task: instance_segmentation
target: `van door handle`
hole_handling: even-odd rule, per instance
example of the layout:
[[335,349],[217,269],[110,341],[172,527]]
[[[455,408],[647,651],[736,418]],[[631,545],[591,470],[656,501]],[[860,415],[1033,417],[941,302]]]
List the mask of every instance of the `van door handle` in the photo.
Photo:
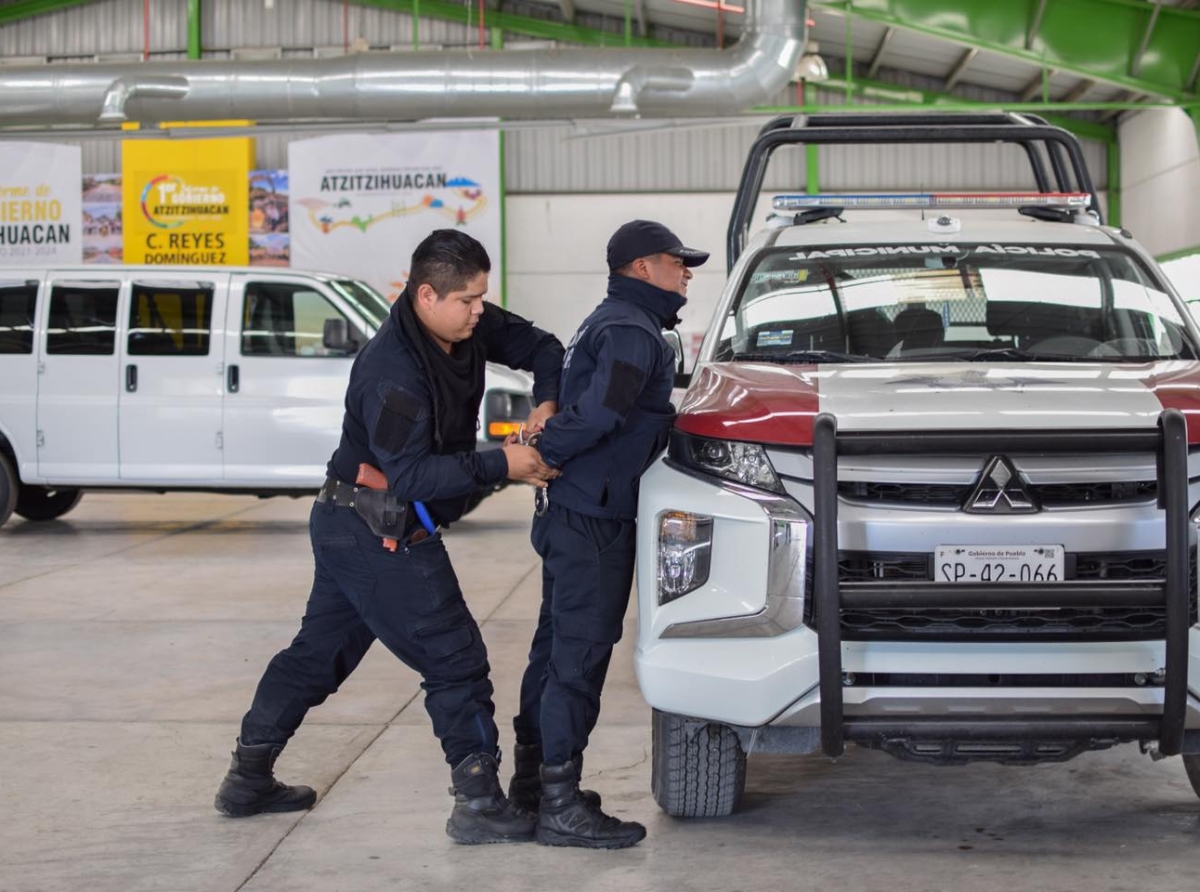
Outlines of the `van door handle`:
[[136,392],[137,388],[137,366],[134,364],[129,364],[126,366],[125,381],[125,388],[127,392]]
[[239,389],[239,369],[238,365],[229,365],[227,369],[227,388],[230,393],[237,393]]

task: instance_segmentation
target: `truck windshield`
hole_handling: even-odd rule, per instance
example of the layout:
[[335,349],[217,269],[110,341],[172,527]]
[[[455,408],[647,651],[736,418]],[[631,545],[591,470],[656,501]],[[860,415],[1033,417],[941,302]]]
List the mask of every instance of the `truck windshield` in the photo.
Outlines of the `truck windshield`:
[[390,306],[386,299],[364,282],[357,280],[334,280],[330,283],[337,291],[358,313],[366,324],[370,326],[369,334],[374,334],[382,324],[390,311]]
[[723,323],[713,359],[788,362],[898,360],[1038,360],[1110,362],[1197,358],[1200,353],[1175,301],[1134,256],[1120,249],[1013,244],[879,245],[774,248],[761,253],[753,262]]

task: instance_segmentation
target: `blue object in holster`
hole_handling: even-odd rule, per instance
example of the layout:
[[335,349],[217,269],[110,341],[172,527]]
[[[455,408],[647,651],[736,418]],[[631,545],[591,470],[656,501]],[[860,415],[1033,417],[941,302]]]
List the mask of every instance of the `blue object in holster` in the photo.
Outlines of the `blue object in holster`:
[[436,531],[436,527],[424,503],[420,501],[414,501],[412,504],[415,512],[421,524],[429,535],[433,535]]

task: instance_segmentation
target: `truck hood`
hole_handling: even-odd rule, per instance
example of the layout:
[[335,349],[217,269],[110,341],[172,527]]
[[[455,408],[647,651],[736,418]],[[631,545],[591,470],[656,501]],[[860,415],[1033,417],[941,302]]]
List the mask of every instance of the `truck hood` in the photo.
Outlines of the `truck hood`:
[[835,415],[839,430],[850,431],[1116,429],[1155,428],[1159,414],[1168,407],[1182,411],[1187,419],[1189,445],[1200,443],[1200,362],[1176,360],[1136,364],[1086,363],[975,363],[959,362],[793,365],[750,363],[710,363],[701,367],[680,407],[676,428],[694,435],[769,444],[805,446],[812,444],[812,422],[818,413]]

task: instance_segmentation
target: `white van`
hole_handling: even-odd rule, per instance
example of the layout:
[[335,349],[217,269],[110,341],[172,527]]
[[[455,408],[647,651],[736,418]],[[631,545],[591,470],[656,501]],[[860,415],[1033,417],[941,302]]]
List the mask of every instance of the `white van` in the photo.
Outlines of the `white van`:
[[[0,270],[0,525],[14,512],[29,520],[50,520],[72,510],[87,489],[191,490],[266,495],[302,495],[316,491],[340,435],[345,390],[354,353],[377,329],[389,312],[388,302],[366,284],[341,275],[255,267],[82,266],[73,268]],[[495,447],[531,411],[531,376],[489,364],[479,429],[479,448]]]

